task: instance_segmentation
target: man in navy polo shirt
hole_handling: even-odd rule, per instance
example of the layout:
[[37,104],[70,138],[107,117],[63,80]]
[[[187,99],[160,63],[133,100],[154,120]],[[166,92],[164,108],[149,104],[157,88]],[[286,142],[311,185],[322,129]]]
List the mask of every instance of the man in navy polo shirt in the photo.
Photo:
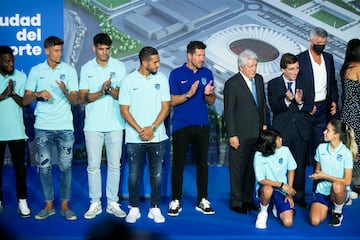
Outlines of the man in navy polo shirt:
[[215,99],[213,81],[213,75],[211,71],[203,66],[205,58],[205,50],[206,46],[203,42],[197,41],[192,41],[187,46],[187,62],[180,67],[173,70],[170,74],[169,81],[170,85],[171,103],[173,107],[172,127],[173,147],[172,186],[172,200],[169,205],[168,216],[178,216],[180,211],[182,210],[181,205],[183,176],[183,172],[186,160],[188,145],[191,143],[196,154],[197,184],[198,195],[195,209],[205,214],[213,214],[216,212],[210,207],[210,203],[207,199],[208,181],[208,157],[209,135],[209,122],[207,105],[214,105]]

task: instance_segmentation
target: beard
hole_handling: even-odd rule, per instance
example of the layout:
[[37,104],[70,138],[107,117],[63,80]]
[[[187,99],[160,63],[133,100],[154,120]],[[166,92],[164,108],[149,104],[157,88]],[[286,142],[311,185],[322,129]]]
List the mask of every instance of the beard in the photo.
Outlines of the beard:
[[149,73],[153,75],[157,73],[157,69],[153,69],[147,68],[146,69]]
[[7,75],[12,75],[14,72],[14,68],[8,69],[10,68],[1,67],[1,72],[5,73]]

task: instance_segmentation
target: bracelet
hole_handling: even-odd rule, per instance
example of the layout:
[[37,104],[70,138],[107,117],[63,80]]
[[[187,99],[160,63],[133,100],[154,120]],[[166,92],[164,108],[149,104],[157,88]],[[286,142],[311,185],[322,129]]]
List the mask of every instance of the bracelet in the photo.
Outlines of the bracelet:
[[184,94],[184,96],[187,100],[191,98],[190,97],[189,94],[185,93],[187,94]]
[[283,188],[284,184],[285,183],[281,182],[280,188]]

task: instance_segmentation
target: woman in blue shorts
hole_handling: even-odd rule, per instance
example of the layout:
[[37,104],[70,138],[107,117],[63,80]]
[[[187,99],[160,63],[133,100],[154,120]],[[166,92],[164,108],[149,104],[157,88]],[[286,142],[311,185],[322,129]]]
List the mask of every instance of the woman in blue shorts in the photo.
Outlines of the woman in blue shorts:
[[352,128],[348,127],[340,120],[336,120],[334,119],[329,122],[324,132],[324,139],[326,142],[319,145],[315,155],[316,165],[314,173],[310,175],[310,179],[320,181],[317,185],[313,200],[311,206],[309,216],[309,221],[313,226],[317,226],[327,218],[329,208],[331,211],[331,215],[329,225],[335,227],[340,226],[343,218],[342,209],[347,199],[349,198],[350,186],[352,180],[353,158],[357,153],[357,148]]
[[260,198],[260,208],[255,225],[256,228],[265,229],[268,216],[268,207],[271,201],[273,205],[273,213],[276,218],[278,215],[284,226],[289,227],[293,225],[294,205],[293,197],[296,193],[293,187],[295,170],[297,165],[288,147],[282,145],[282,139],[279,132],[272,130],[266,130],[261,133],[259,143],[256,148],[256,152],[254,158],[254,167],[256,179],[258,186],[258,194]]

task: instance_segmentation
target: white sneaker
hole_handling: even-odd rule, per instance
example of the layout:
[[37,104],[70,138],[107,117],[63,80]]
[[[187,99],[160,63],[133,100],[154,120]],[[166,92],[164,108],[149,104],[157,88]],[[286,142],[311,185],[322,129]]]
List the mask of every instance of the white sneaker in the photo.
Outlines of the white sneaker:
[[126,219],[125,219],[127,223],[135,223],[141,216],[140,212],[138,207],[133,207],[129,206],[130,210],[126,217]]
[[165,219],[161,212],[160,208],[156,207],[152,207],[154,208],[150,208],[148,214],[148,218],[153,219],[155,223],[161,223],[165,222]]
[[29,207],[28,209],[27,200],[25,199],[19,199],[18,208],[18,213],[19,213],[21,217],[30,217],[31,213]]
[[350,199],[357,199],[358,197],[358,193],[354,192],[355,191],[350,191]]
[[106,211],[107,213],[115,215],[117,217],[122,218],[126,217],[126,213],[120,208],[120,204],[116,202],[110,202],[107,206]]
[[260,211],[258,214],[257,219],[255,225],[256,228],[261,229],[266,229],[267,227],[266,223],[267,221],[268,215],[267,211]]
[[98,215],[102,213],[102,209],[101,204],[100,202],[92,202],[87,212],[84,214],[84,218],[87,219],[92,219],[96,217]]
[[172,200],[169,204],[169,209],[167,213],[170,216],[178,216],[179,214],[182,210],[179,200],[175,199],[176,200]]
[[214,208],[213,210],[210,206],[210,202],[207,199],[203,198],[202,198],[201,202],[198,203],[195,207],[196,210],[202,212],[203,214],[210,215],[215,214]]

